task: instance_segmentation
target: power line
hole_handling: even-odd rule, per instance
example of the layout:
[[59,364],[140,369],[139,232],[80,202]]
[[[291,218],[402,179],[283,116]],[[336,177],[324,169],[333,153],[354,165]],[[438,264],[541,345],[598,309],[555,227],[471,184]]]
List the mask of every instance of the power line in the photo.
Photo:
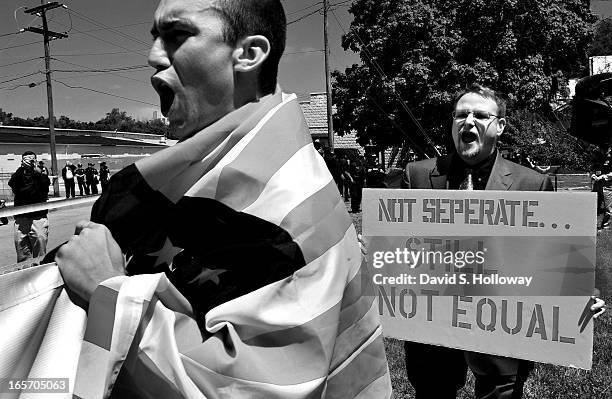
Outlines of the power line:
[[322,7],[318,9],[304,15],[294,20],[287,22],[287,26],[291,25],[300,21],[321,11],[323,9]]
[[37,86],[43,83],[45,83],[45,80],[34,83],[24,84],[22,84],[18,85],[11,88],[4,87],[0,87],[0,90],[9,91],[15,90],[16,89],[20,87],[27,87],[32,88]]
[[[112,42],[98,37],[89,33],[76,29],[72,29],[78,33],[83,34],[96,40],[112,45],[112,46],[120,48],[129,52],[132,53],[136,54],[143,57],[146,57],[147,55],[140,52],[136,50],[131,49]],[[60,23],[61,25],[66,26],[66,25]],[[149,43],[146,44],[149,45]]]
[[16,35],[23,32],[12,32],[10,33],[0,34],[0,38],[13,35]]
[[[145,21],[147,22],[142,22],[127,24],[110,27],[111,28],[115,29],[117,28],[121,28],[147,24],[149,25],[152,23],[149,21]],[[89,33],[93,32],[104,31],[108,31],[108,29],[106,28],[100,28],[96,29],[92,29],[84,31],[83,32]]]
[[0,81],[0,84],[2,84],[17,80],[27,77],[35,75],[41,72],[39,71],[37,72],[36,72],[24,75],[7,80],[3,81]]
[[323,1],[318,1],[308,6],[303,8],[286,14],[286,16],[289,16],[306,10],[318,5],[322,5],[323,3]]
[[[125,79],[130,80],[136,81],[147,85],[148,87],[150,84],[150,82],[145,81],[138,79],[132,78],[118,74],[111,72],[107,72],[108,74],[120,77]],[[54,60],[61,62],[65,64],[79,67],[84,68],[91,70],[94,70],[95,68],[74,63],[66,61],[53,57]]]
[[24,60],[11,63],[2,65],[0,65],[0,68],[10,66],[19,64],[28,62],[39,59],[41,59],[44,57],[34,57],[36,58],[31,58]]
[[36,41],[32,42],[30,42],[18,45],[14,45],[2,48],[0,48],[0,51],[16,48],[23,47],[35,44],[40,44],[40,42]]
[[117,67],[113,68],[101,69],[96,69],[74,70],[68,70],[56,69],[52,70],[53,72],[70,73],[93,72],[113,72],[120,71],[139,70],[145,68],[151,68],[147,65],[137,65],[135,66]]
[[157,107],[159,105],[143,101],[125,97],[101,91],[94,89],[89,88],[80,86],[72,86],[61,81],[54,79],[52,80],[54,81],[72,89],[80,89],[90,91],[97,93],[106,95],[122,99],[140,103]]
[[314,50],[309,50],[301,51],[289,52],[283,53],[283,56],[286,55],[302,54],[307,53],[323,52],[325,50],[321,49],[318,49]]
[[[435,153],[439,156],[441,155],[439,151],[433,142],[427,134],[422,126],[418,120],[407,105],[399,95],[396,91],[394,86],[391,86],[392,92],[402,106],[402,107],[408,114],[428,143],[434,150]],[[380,74],[384,81],[388,81],[388,78],[378,63],[368,50],[365,44],[358,34],[354,32],[349,32],[357,38],[362,45],[365,53],[379,74]],[[334,11],[332,10],[332,14],[337,23],[344,33],[348,36],[348,34],[340,22]]]
[[[116,52],[110,52],[90,53],[83,53],[63,54],[54,54],[54,56],[68,57],[83,56],[91,56],[108,55],[129,54],[134,54],[133,52],[129,51],[118,51]],[[140,58],[140,56],[142,55],[138,54]]]
[[[387,117],[392,125],[404,135],[409,142],[427,158],[429,158],[428,154],[416,143],[413,140],[407,132],[402,129],[402,128],[388,112],[366,91],[364,93],[367,98]],[[333,53],[332,56],[333,58]]]
[[[325,6],[322,6],[317,9],[291,21],[287,22],[287,26],[298,22],[313,15],[322,11],[323,11],[324,7]],[[333,7],[340,6],[350,2],[354,0],[345,0],[337,3],[329,4],[328,7],[329,11],[333,10]],[[310,6],[305,8],[305,9],[310,8],[315,5],[318,4],[323,4],[323,1],[318,2],[320,3],[316,3]]]
[[96,20],[85,15],[73,9],[66,7],[69,13],[74,13],[78,17],[92,24],[97,26],[108,30],[123,37],[138,43],[146,45],[150,45],[150,43],[143,40],[134,36],[127,34],[107,25],[97,21]]

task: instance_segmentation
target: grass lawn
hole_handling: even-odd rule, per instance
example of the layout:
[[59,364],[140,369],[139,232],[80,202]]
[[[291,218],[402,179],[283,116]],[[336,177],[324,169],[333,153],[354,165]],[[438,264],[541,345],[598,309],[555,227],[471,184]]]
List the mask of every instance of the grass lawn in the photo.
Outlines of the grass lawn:
[[[523,399],[612,399],[612,311],[608,310],[595,323],[594,340],[593,366],[591,371],[587,371],[566,367],[538,364],[525,385]],[[605,230],[598,235],[597,244],[596,286],[600,289],[602,297],[608,305],[612,305],[612,230]],[[394,339],[385,339],[387,357],[390,370],[395,399],[414,399],[414,391],[407,379],[404,362],[404,354],[402,342]],[[468,381],[463,389],[458,393],[458,398],[463,399],[473,398],[474,378],[468,371]],[[355,226],[361,233],[361,213],[352,215]],[[439,380],[443,383],[443,375]]]

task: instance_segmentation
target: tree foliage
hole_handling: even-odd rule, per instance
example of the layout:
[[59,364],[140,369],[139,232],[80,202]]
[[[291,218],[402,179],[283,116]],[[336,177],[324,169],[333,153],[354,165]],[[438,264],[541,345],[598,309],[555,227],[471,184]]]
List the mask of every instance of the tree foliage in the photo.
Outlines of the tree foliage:
[[604,18],[597,23],[595,27],[594,36],[593,41],[590,47],[588,52],[590,56],[599,56],[612,55],[612,19],[608,18]]
[[[62,129],[94,130],[113,131],[120,131],[163,135],[167,135],[169,127],[160,120],[142,121],[136,120],[123,111],[118,108],[113,108],[105,117],[96,122],[84,122],[73,120],[68,117],[63,115],[55,119],[54,127]],[[0,107],[0,123],[4,125],[35,127],[49,127],[49,122],[48,118],[42,116],[31,118],[20,118],[4,111]]]
[[450,115],[454,94],[470,83],[481,83],[506,93],[513,109],[525,109],[545,115],[550,111],[550,103],[558,93],[566,90],[565,77],[584,75],[587,66],[586,49],[592,37],[591,27],[595,19],[584,0],[355,0],[349,10],[354,16],[349,33],[343,37],[343,47],[359,53],[362,63],[334,73],[333,96],[337,110],[333,124],[340,134],[356,131],[361,144],[372,142],[383,146],[396,145],[405,141],[416,151],[428,148],[414,121],[409,115],[410,111],[437,145],[449,145]]
[[560,122],[556,123],[533,112],[524,109],[515,111],[508,117],[506,130],[501,138],[501,147],[512,147],[516,153],[520,153],[524,157],[528,157],[537,165],[553,165],[560,166],[563,172],[585,171],[590,169],[595,158],[600,154],[597,147],[581,141],[570,135]]

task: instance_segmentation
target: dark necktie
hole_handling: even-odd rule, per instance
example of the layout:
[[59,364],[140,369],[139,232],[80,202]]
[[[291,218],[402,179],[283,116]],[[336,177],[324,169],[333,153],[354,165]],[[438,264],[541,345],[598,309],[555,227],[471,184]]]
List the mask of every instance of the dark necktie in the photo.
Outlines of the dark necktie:
[[464,180],[460,183],[459,190],[474,190],[474,186],[472,176],[472,170],[467,168],[466,172],[466,176]]

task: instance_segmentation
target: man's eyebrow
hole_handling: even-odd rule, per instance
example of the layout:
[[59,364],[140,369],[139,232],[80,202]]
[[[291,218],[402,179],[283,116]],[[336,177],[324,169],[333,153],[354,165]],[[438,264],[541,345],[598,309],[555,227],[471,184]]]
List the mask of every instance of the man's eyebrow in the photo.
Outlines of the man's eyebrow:
[[154,36],[161,31],[169,31],[176,28],[190,28],[194,26],[190,20],[184,19],[174,19],[160,22],[159,24],[155,23],[151,29],[151,34]]
[[[174,17],[167,20],[162,20],[159,24],[155,22],[150,32],[152,36],[156,35],[161,31],[168,31],[177,27],[189,28],[195,26],[193,22],[189,19],[178,17]],[[224,15],[223,11],[219,8],[215,6],[207,6],[203,8],[196,11],[200,13],[205,12],[212,12],[218,14]]]

